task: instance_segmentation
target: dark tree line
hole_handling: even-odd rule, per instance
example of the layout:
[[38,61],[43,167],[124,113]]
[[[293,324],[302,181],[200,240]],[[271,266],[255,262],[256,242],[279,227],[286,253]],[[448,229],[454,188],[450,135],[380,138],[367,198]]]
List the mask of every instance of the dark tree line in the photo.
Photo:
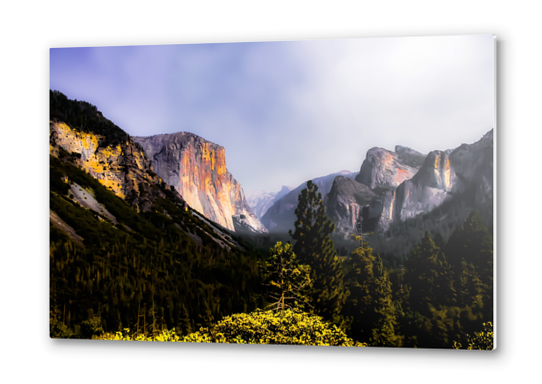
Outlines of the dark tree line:
[[392,346],[450,348],[457,342],[467,345],[466,335],[482,330],[485,324],[493,322],[493,238],[477,211],[473,210],[463,224],[454,231],[447,242],[439,234],[433,239],[427,231],[421,241],[408,255],[404,264],[392,269],[386,268],[379,255],[373,253],[373,249],[358,236],[356,240],[362,242],[343,263],[337,257],[330,236],[333,231],[333,224],[325,217],[321,197],[315,185],[309,181],[300,195],[294,232],[290,231],[294,241],[293,249],[301,263],[311,266],[312,289],[306,291],[313,312],[342,327],[354,340],[376,346]]
[[[147,334],[166,328],[185,334],[234,313],[250,311],[266,304],[259,275],[257,253],[250,250],[250,245],[243,243],[241,247],[221,247],[209,235],[213,230],[188,211],[166,199],[156,199],[151,211],[139,214],[131,206],[108,190],[83,171],[55,158],[51,158],[50,208],[83,239],[79,244],[52,223],[50,227],[50,280],[51,336],[56,337],[87,337],[104,332],[115,332],[125,328]],[[115,225],[106,218],[82,207],[68,197],[66,178],[92,190],[99,200],[122,224]]]

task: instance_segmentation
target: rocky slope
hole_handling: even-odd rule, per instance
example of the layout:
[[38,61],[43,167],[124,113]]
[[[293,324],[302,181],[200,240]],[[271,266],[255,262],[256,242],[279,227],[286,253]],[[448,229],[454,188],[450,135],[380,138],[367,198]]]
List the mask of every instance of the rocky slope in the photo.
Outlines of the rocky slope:
[[227,170],[226,165],[225,149],[221,146],[208,141],[194,134],[187,132],[158,135],[147,137],[133,137],[134,141],[140,144],[150,159],[157,174],[180,193],[189,205],[209,219],[231,230],[259,233],[268,232],[250,209],[241,186]]
[[[273,205],[265,214],[261,219],[261,221],[270,232],[279,233],[287,233],[289,229],[293,229],[296,219],[295,212],[298,202],[298,197],[303,189],[307,187],[305,182],[276,201]],[[347,178],[352,178],[356,177],[357,173],[353,173],[344,169],[343,171],[314,179],[312,181],[318,186],[318,191],[322,194],[322,198],[330,192],[334,181],[337,176],[341,176]]]
[[[152,186],[163,182],[153,171],[151,161],[145,154],[141,146],[133,141],[128,134],[103,117],[101,113],[94,107],[87,103],[68,100],[65,96],[57,92],[51,92],[50,147],[50,154],[56,157],[69,156],[69,161],[83,170],[113,192],[119,197],[127,201],[138,210],[148,211],[157,197],[165,197],[164,192]],[[177,199],[180,204],[184,204],[184,199],[176,192]],[[73,122],[78,120],[84,123],[76,128]],[[79,111],[76,118],[73,110]],[[165,188],[172,193],[171,188]]]

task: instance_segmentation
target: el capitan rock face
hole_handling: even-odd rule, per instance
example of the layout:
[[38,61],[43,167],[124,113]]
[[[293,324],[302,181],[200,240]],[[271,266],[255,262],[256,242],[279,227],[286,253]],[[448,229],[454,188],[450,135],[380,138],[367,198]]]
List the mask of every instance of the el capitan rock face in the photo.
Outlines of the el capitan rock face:
[[241,186],[226,169],[225,149],[221,146],[208,141],[194,134],[187,132],[178,133],[158,135],[147,137],[133,137],[134,141],[140,143],[146,153],[152,161],[155,172],[170,185],[174,186],[192,208],[200,212],[207,218],[231,230],[255,232],[256,233],[267,232],[265,228],[251,211],[246,200]]

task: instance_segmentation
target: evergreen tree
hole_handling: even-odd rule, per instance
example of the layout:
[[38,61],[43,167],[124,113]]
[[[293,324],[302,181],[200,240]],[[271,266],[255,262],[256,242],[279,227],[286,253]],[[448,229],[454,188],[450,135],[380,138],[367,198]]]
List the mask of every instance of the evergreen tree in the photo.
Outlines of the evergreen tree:
[[477,307],[482,307],[483,316],[486,321],[493,321],[493,238],[487,227],[476,210],[473,210],[465,222],[463,226],[455,230],[448,242],[446,249],[446,255],[455,271],[461,278],[461,284],[463,304],[474,305],[473,310]]
[[444,253],[435,243],[427,231],[422,241],[414,250],[409,257],[406,263],[407,272],[405,276],[405,281],[410,287],[410,303],[413,309],[425,315],[428,315],[429,305],[436,307],[440,305],[450,305],[455,304],[457,297],[454,285],[453,271],[447,261]]
[[[348,262],[349,271],[346,276],[345,280],[350,293],[349,300],[345,305],[344,314],[352,319],[350,334],[356,340],[377,346],[401,346],[402,338],[395,333],[398,327],[397,318],[397,309],[393,301],[391,285],[388,272],[384,267],[381,258],[372,254],[372,250],[366,241],[358,248],[354,250]],[[357,241],[361,241],[361,237],[357,237]]]
[[306,298],[302,296],[301,292],[310,286],[311,282],[310,277],[310,267],[299,263],[290,243],[282,244],[282,242],[278,242],[270,250],[270,256],[267,261],[266,276],[267,285],[271,286],[270,296],[273,301],[270,305],[273,309],[283,311],[287,308],[294,309],[303,309]]
[[335,248],[330,236],[334,229],[334,224],[327,218],[321,195],[316,185],[310,179],[307,183],[307,188],[302,190],[298,200],[298,205],[295,211],[297,219],[295,223],[295,232],[289,231],[295,242],[293,250],[302,264],[310,265],[311,271],[311,278],[313,285],[306,293],[313,311],[328,320],[344,328],[346,323],[340,314],[349,292],[345,289],[343,272],[341,263],[336,254]]

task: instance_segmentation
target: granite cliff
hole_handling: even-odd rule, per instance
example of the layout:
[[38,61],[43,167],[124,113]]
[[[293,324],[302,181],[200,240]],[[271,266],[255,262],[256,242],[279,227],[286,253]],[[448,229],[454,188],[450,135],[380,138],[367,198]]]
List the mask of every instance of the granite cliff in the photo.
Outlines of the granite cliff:
[[418,171],[422,165],[425,158],[425,155],[411,149],[397,145],[394,152],[381,148],[372,148],[367,153],[366,158],[363,162],[358,175],[355,180],[359,183],[363,184],[373,190],[391,190],[396,188],[404,181],[412,178]]
[[230,230],[258,233],[268,232],[251,210],[246,200],[242,187],[228,171],[226,165],[225,149],[221,146],[208,141],[194,134],[187,132],[177,132],[179,133],[157,135],[149,137],[133,137],[134,141],[140,144],[152,162],[155,172],[168,184],[174,187],[183,197],[190,207],[201,213],[207,218]]
[[354,232],[356,218],[361,214],[363,218],[363,231],[385,234],[393,227],[393,234],[387,233],[386,237],[403,235],[412,228],[421,233],[425,230],[438,230],[445,238],[472,209],[478,209],[486,221],[492,222],[493,190],[493,129],[484,135],[484,137],[474,144],[464,144],[457,148],[444,151],[432,151],[427,156],[408,148],[397,146],[393,152],[380,148],[370,149],[358,175],[355,180],[346,180],[337,176],[329,193],[325,198],[327,214],[336,225],[336,236],[344,238]]
[[335,225],[335,235],[346,238],[353,233],[352,230],[355,226],[362,209],[373,202],[378,196],[367,186],[358,182],[354,179],[341,176],[337,176],[334,180],[330,192],[325,196],[324,201],[327,215]]

